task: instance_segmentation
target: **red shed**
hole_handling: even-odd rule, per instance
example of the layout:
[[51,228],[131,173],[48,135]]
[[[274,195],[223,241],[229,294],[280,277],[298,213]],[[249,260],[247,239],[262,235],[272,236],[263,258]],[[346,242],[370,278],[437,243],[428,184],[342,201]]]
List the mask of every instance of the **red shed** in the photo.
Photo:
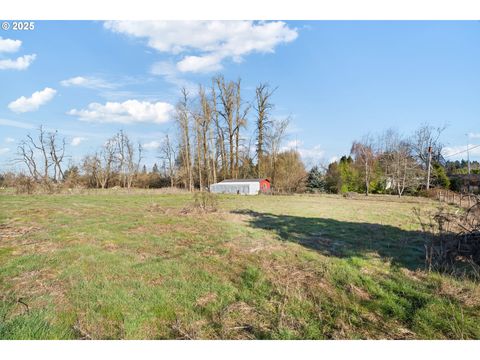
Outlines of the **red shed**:
[[266,179],[258,179],[260,183],[260,191],[263,192],[268,192],[270,189],[271,185],[269,180],[265,178]]

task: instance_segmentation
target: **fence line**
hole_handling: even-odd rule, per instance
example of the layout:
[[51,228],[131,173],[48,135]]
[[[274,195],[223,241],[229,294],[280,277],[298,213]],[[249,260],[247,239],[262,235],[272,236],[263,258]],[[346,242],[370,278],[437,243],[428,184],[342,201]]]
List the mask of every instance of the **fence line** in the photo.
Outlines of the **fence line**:
[[439,201],[465,208],[469,208],[476,204],[478,198],[473,194],[468,193],[466,194],[458,193],[450,190],[442,189],[433,189],[432,193],[433,197]]

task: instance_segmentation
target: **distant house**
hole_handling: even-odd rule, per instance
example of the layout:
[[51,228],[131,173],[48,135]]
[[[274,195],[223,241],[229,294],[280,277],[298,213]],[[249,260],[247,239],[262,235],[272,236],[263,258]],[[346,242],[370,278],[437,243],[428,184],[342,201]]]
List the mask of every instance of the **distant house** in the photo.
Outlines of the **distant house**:
[[264,193],[270,191],[270,180],[264,178],[260,179],[236,179],[224,180],[218,183],[210,185],[210,191],[213,193],[234,194],[249,195],[256,195],[262,192]]

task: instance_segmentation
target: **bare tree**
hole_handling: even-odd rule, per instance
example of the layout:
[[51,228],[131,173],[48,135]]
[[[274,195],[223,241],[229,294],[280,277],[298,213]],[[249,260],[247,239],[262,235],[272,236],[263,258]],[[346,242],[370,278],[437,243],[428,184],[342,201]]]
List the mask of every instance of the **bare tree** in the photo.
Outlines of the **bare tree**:
[[128,171],[127,176],[127,188],[131,188],[139,172],[140,166],[142,160],[143,148],[140,142],[136,143],[136,147],[133,143],[129,142],[127,144],[128,155],[127,160],[127,167]]
[[387,190],[392,189],[400,198],[406,189],[418,186],[420,175],[420,167],[415,158],[414,151],[410,142],[393,130],[389,130],[384,133],[380,140],[380,145],[381,149],[380,160],[385,173],[386,186]]
[[121,130],[114,138],[115,143],[116,147],[116,154],[118,163],[118,167],[120,171],[120,177],[122,185],[127,188],[131,188],[132,184],[137,173],[140,165],[142,154],[142,148],[139,143],[136,150],[133,143],[125,133]]
[[[28,134],[25,140],[22,140],[18,146],[17,151],[18,157],[15,162],[23,163],[26,166],[31,177],[36,181],[41,181],[47,186],[52,179],[55,182],[63,180],[64,176],[62,165],[65,155],[65,138],[58,139],[58,131],[47,133],[44,128],[39,126],[36,137]],[[53,177],[51,171],[53,167]]]
[[199,90],[200,105],[201,109],[201,113],[199,117],[199,121],[202,150],[203,159],[203,168],[206,175],[206,183],[208,187],[212,182],[212,178],[215,177],[211,172],[212,163],[211,160],[212,154],[211,156],[210,144],[211,142],[209,138],[211,134],[212,110],[212,106],[208,100],[204,89],[201,86]]
[[236,84],[235,99],[235,107],[236,109],[234,134],[235,138],[235,178],[238,178],[239,174],[239,158],[240,136],[240,129],[247,127],[247,115],[250,107],[247,103],[244,107],[242,103],[241,92],[241,80],[239,79]]
[[181,93],[182,93],[182,97],[180,101],[176,107],[176,119],[178,126],[181,140],[179,144],[182,162],[182,165],[185,171],[186,176],[185,181],[185,186],[192,192],[194,188],[191,155],[190,125],[188,92],[186,88],[182,88]]
[[170,185],[173,189],[174,185],[175,173],[175,160],[176,156],[175,149],[170,139],[168,134],[166,134],[162,141],[159,149],[160,153],[160,158],[168,163],[168,175],[170,179]]
[[234,150],[235,128],[234,122],[235,110],[235,91],[236,87],[234,82],[230,81],[226,82],[223,76],[216,77],[216,82],[219,92],[219,99],[222,106],[221,109],[217,109],[217,112],[221,115],[224,120],[226,124],[227,133],[228,137],[229,153],[229,158],[227,170],[228,174],[232,179],[234,176]]
[[200,191],[203,191],[203,171],[202,166],[203,168],[202,159],[203,156],[202,151],[202,144],[203,140],[202,139],[203,135],[202,130],[202,114],[199,112],[193,112],[193,116],[195,128],[196,151],[196,157],[195,161],[197,166],[199,186]]
[[88,185],[96,188],[103,187],[101,183],[101,172],[100,174],[101,168],[100,159],[97,153],[94,155],[88,155],[83,158],[82,167],[84,173],[87,177],[88,181]]
[[258,176],[263,178],[264,174],[264,166],[263,162],[264,152],[264,141],[265,134],[270,124],[269,118],[270,112],[274,105],[271,102],[271,97],[277,88],[271,90],[268,84],[264,83],[260,83],[256,88],[256,95],[254,108],[257,114],[256,123],[257,147],[256,152],[257,156],[257,160]]
[[96,170],[96,175],[99,184],[102,189],[107,188],[112,175],[114,165],[115,161],[116,147],[115,138],[110,139],[104,144],[99,153],[95,154],[92,160],[96,165],[91,169]]
[[52,162],[48,154],[48,150],[47,135],[45,131],[41,125],[38,130],[38,139],[34,140],[30,134],[27,135],[27,138],[31,146],[35,149],[40,153],[40,160],[43,164],[43,172],[42,179],[44,183],[49,183],[49,170],[52,165]]
[[37,165],[37,162],[34,149],[29,141],[22,140],[18,146],[17,151],[19,157],[16,160],[16,162],[20,162],[24,164],[27,168],[31,176],[35,181],[39,181],[41,175]]
[[[225,179],[227,175],[226,158],[227,158],[226,154],[225,137],[224,130],[220,122],[219,113],[217,103],[216,84],[216,80],[214,77],[212,80],[211,94],[212,92],[212,109],[215,128],[215,136],[217,140],[215,146],[219,150],[215,152],[220,154],[221,166],[221,175]],[[214,167],[213,165],[214,173],[214,178],[216,179],[217,166],[216,165],[218,159],[215,156]],[[213,137],[212,140],[213,143]],[[213,181],[216,182],[216,180]]]
[[[439,162],[442,156],[441,153],[444,145],[440,142],[440,136],[446,128],[446,126],[436,127],[423,123],[415,132],[411,141],[411,147],[414,155],[420,164],[422,169],[428,174],[431,166],[431,160],[434,162]],[[426,183],[428,184],[430,180],[426,174]],[[429,159],[430,153],[433,158]]]
[[267,130],[265,134],[265,140],[269,150],[270,167],[271,171],[270,173],[271,179],[273,184],[275,184],[275,180],[277,173],[277,158],[280,151],[281,144],[284,139],[286,130],[290,121],[289,117],[282,119],[276,119],[272,120],[271,125]]
[[62,162],[64,158],[65,154],[65,138],[60,139],[60,144],[57,140],[58,131],[54,131],[56,132],[51,132],[47,134],[47,141],[49,152],[50,157],[52,162],[53,162],[54,174],[53,178],[56,182],[64,180],[64,173],[62,169]]
[[364,180],[365,190],[365,195],[368,196],[369,194],[369,190],[372,173],[376,156],[373,146],[373,142],[370,135],[365,135],[361,141],[357,142],[358,141],[353,142],[350,153],[354,158],[357,164],[360,165]]
[[277,157],[276,172],[276,178],[274,186],[275,187],[275,191],[291,193],[304,191],[305,187],[305,183],[307,176],[304,165],[298,152],[294,150],[288,150],[279,153]]

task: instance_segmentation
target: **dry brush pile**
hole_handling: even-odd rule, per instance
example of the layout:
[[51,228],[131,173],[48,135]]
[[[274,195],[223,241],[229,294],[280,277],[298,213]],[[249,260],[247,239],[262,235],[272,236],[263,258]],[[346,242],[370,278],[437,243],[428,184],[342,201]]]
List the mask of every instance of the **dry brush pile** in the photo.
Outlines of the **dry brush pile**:
[[424,214],[417,208],[414,211],[420,223],[425,236],[425,260],[428,270],[436,270],[445,271],[457,274],[460,272],[467,273],[475,277],[480,279],[480,196],[474,196],[474,204],[467,209],[453,209],[440,205],[436,211]]

